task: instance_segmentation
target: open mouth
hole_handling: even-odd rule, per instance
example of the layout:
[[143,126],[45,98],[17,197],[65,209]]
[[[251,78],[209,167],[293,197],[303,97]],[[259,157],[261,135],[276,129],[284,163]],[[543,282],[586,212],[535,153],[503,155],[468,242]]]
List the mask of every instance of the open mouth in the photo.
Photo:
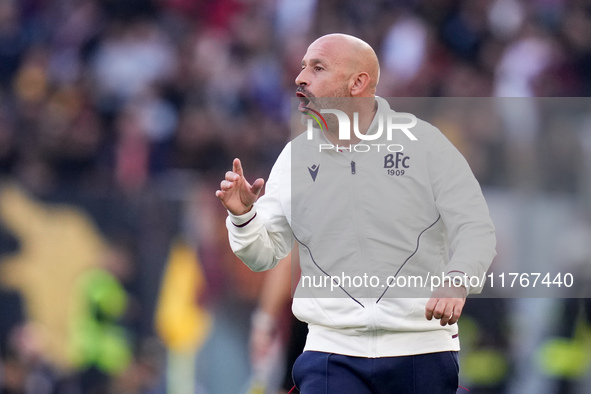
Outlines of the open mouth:
[[310,102],[310,98],[309,100],[304,94],[300,92],[296,92],[296,96],[300,101],[300,105],[299,103],[298,110],[301,112],[305,112],[305,107],[307,107]]

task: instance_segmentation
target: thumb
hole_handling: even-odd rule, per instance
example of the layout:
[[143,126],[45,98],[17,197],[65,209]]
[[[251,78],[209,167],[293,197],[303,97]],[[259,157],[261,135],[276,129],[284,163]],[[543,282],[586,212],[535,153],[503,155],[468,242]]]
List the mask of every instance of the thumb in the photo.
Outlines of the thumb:
[[263,187],[265,182],[264,181],[262,178],[257,178],[253,183],[251,187],[251,190],[257,197]]

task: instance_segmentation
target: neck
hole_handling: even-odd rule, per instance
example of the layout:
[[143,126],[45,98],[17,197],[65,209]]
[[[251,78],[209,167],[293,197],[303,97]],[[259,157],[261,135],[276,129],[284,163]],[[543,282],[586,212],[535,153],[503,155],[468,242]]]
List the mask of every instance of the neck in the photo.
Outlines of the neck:
[[350,139],[339,139],[339,127],[329,127],[330,132],[325,133],[328,140],[334,145],[345,146],[357,144],[361,141],[355,134],[353,130],[354,124],[354,113],[358,113],[358,129],[360,133],[366,135],[377,111],[377,102],[374,97],[360,99],[349,111],[344,111],[347,115],[350,121]]

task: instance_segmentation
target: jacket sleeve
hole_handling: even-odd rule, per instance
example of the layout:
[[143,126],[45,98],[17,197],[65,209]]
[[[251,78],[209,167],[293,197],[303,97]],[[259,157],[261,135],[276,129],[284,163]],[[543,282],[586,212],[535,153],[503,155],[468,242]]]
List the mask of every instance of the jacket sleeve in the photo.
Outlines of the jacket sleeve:
[[434,139],[429,151],[428,165],[432,188],[437,208],[446,226],[451,256],[445,272],[450,276],[479,277],[479,286],[468,286],[470,294],[477,294],[481,292],[484,284],[483,278],[496,254],[496,244],[495,229],[489,214],[488,208],[479,184],[465,159],[447,138],[438,129],[433,128]]
[[251,211],[243,215],[237,216],[229,213],[226,223],[229,235],[230,246],[235,254],[253,271],[264,271],[272,268],[283,258],[287,256],[293,244],[293,235],[285,213],[285,201],[289,205],[291,189],[291,172],[290,144],[288,144],[280,155],[272,169],[266,185],[265,193],[254,205]]

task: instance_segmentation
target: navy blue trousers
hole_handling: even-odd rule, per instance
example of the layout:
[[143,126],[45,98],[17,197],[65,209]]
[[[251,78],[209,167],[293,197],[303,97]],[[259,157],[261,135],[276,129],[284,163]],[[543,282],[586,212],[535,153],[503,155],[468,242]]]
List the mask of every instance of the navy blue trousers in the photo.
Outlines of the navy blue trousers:
[[398,357],[368,358],[355,357],[312,351],[306,351],[299,356],[293,367],[293,379],[301,394],[455,394],[458,388],[459,380],[459,366],[457,352],[442,352]]

